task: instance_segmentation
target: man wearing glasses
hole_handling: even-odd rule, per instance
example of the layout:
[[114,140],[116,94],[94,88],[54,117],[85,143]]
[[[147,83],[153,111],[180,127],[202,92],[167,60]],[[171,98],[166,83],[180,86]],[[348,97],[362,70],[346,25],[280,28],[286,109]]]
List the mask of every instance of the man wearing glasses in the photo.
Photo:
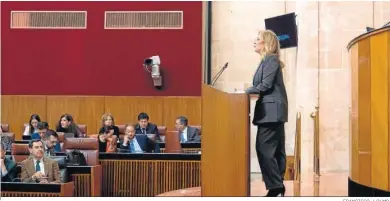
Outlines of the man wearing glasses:
[[43,138],[44,146],[44,153],[45,157],[53,156],[57,155],[54,153],[57,152],[62,151],[57,149],[61,149],[60,148],[58,141],[59,136],[58,135],[55,131],[51,130],[48,130],[45,135],[44,140]]

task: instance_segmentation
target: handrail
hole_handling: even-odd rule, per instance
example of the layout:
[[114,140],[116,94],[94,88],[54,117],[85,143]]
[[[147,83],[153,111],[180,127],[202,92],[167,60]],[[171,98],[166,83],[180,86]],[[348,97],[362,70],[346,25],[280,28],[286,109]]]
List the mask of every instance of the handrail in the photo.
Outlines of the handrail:
[[313,118],[314,122],[314,142],[313,153],[314,151],[313,158],[314,162],[313,163],[313,170],[316,176],[320,176],[320,144],[319,121],[319,108],[317,105],[315,112],[311,113],[311,118]]
[[295,135],[294,162],[294,181],[301,181],[301,113],[299,112],[297,112],[296,117],[296,130]]

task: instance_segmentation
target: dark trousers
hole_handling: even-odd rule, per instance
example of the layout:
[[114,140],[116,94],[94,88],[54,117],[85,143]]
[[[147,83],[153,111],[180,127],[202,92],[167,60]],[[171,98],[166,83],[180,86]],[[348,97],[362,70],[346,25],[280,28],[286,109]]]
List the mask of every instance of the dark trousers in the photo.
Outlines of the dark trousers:
[[275,123],[266,123],[258,125],[258,128],[256,142],[256,150],[262,174],[267,190],[277,188],[283,187],[283,180],[285,172],[286,166],[285,140],[284,122],[277,122]]

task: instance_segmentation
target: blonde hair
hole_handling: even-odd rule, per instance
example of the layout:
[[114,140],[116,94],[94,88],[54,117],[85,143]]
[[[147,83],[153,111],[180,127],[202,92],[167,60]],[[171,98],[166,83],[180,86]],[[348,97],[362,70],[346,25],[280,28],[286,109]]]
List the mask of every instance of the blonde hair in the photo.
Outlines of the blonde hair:
[[283,63],[280,59],[280,44],[278,38],[274,32],[270,30],[262,30],[258,32],[259,37],[264,41],[264,49],[261,50],[260,55],[262,61],[267,55],[276,55],[279,59],[280,64],[283,69],[284,65]]
[[102,115],[101,121],[103,128],[105,126],[104,123],[107,119],[109,117],[111,117],[112,121],[112,124],[114,127],[115,123],[114,118],[112,114],[110,113],[106,113]]

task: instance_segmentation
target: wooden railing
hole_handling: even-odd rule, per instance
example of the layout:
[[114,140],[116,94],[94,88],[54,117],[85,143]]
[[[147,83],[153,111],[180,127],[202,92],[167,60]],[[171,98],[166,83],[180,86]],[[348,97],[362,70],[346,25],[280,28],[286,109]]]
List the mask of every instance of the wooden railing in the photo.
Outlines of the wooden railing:
[[294,157],[294,181],[301,181],[301,114],[299,111],[296,115],[296,131],[295,140]]
[[55,193],[51,193],[33,192],[2,192],[1,195],[3,197],[59,197],[60,195],[61,194]]
[[319,107],[316,107],[316,111],[311,114],[312,119],[313,117],[314,127],[314,142],[313,153],[314,151],[313,158],[313,169],[314,173],[316,176],[320,176],[320,142],[319,123]]
[[201,161],[195,161],[163,160],[101,160],[101,164],[103,167],[102,196],[116,197],[119,196],[129,197],[138,196],[155,196],[162,193],[174,190],[196,187],[201,185],[200,181],[201,177],[200,172]]
[[320,175],[320,142],[319,123],[319,108],[318,105],[315,109],[317,110],[311,114],[311,116],[313,119],[313,123],[314,123],[313,127],[314,131],[314,135],[313,142],[314,140],[313,147],[313,173],[314,171],[313,180],[313,186],[314,186],[313,190],[313,194],[314,196],[318,196],[319,195]]
[[89,174],[72,174],[71,176],[73,181],[75,185],[74,194],[75,197],[91,197],[91,175]]
[[[201,150],[201,148],[182,148],[183,153],[196,154],[198,154]],[[160,151],[161,153],[165,153],[165,148],[161,148]]]
[[293,192],[294,196],[300,196],[301,194],[301,113],[299,112],[297,112],[296,117],[296,126],[295,139],[294,154],[294,158],[293,185]]

